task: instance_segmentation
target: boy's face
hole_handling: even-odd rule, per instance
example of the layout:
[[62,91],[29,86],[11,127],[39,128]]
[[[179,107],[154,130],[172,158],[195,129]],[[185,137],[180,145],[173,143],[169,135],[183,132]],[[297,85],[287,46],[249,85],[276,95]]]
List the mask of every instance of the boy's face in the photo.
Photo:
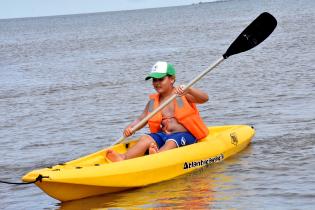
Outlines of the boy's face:
[[152,81],[153,86],[156,91],[161,94],[162,93],[168,92],[168,91],[172,90],[173,86],[173,85],[175,81],[174,77],[169,76],[165,76],[165,77],[158,79],[153,78]]

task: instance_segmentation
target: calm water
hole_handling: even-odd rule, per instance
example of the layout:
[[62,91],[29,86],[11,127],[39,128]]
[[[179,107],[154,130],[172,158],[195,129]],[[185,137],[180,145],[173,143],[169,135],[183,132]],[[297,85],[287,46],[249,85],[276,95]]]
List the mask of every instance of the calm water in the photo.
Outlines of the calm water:
[[207,209],[313,209],[315,193],[315,110],[315,2],[311,0],[267,1],[234,1],[158,9],[38,18],[0,20],[0,157],[0,178],[17,182],[26,172],[36,168],[70,160],[91,153],[109,145],[120,137],[123,128],[140,114],[146,103],[148,94],[153,92],[151,84],[143,80],[151,67],[157,60],[165,60],[174,64],[178,71],[177,84],[186,83],[222,55],[229,45],[244,28],[248,24],[262,12],[269,11],[278,19],[278,27],[266,41],[254,49],[228,59],[196,85],[210,94],[210,101],[200,107],[201,113],[208,125],[240,124],[254,125],[257,132],[252,144],[238,155],[223,162],[183,177],[144,188],[62,204],[47,196],[34,186],[16,186],[0,185],[1,207],[5,209],[85,209],[107,207],[158,208],[169,207]]

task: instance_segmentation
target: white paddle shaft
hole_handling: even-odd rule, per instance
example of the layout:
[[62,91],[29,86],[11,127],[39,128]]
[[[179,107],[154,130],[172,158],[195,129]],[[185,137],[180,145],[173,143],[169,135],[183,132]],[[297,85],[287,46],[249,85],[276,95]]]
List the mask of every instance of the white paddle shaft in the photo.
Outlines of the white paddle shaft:
[[[145,125],[150,118],[151,118],[165,107],[174,100],[177,96],[175,93],[174,95],[173,95],[161,104],[154,110],[148,115],[139,122],[134,126],[132,128],[133,133]],[[191,87],[209,72],[222,62],[224,60],[223,56],[211,65],[205,70],[197,76],[190,82],[184,87],[184,91],[190,88]],[[119,140],[114,143],[114,145],[118,144],[124,141],[127,138],[124,136],[122,136]]]

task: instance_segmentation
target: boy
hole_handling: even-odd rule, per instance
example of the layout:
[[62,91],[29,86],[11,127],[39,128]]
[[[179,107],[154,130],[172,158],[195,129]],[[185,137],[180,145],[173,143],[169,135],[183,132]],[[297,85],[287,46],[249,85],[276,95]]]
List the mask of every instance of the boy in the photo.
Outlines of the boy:
[[178,94],[178,97],[159,112],[152,117],[148,122],[151,133],[140,137],[136,145],[131,148],[124,154],[120,154],[110,149],[107,151],[106,156],[111,161],[115,162],[133,158],[143,156],[149,148],[149,155],[178,147],[192,144],[208,135],[208,130],[206,126],[203,122],[194,103],[201,104],[208,101],[208,95],[200,90],[195,88],[190,88],[185,91],[183,85],[174,88],[175,78],[175,71],[174,67],[166,62],[159,61],[153,66],[150,75],[145,79],[147,80],[152,78],[152,84],[157,93],[150,95],[150,99],[141,115],[124,130],[124,136],[128,137],[133,134],[132,127],[139,122],[162,103],[174,94]]

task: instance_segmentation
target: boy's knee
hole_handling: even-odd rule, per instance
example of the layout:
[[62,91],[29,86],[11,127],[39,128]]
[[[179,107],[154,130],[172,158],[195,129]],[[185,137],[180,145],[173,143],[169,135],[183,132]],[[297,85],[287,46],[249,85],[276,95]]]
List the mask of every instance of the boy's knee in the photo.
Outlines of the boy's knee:
[[139,143],[140,142],[149,146],[153,141],[154,143],[154,141],[150,136],[146,135],[143,135],[145,136],[141,136],[139,139]]
[[166,141],[165,145],[170,148],[177,148],[178,146],[178,145],[175,141],[171,140],[167,141]]

